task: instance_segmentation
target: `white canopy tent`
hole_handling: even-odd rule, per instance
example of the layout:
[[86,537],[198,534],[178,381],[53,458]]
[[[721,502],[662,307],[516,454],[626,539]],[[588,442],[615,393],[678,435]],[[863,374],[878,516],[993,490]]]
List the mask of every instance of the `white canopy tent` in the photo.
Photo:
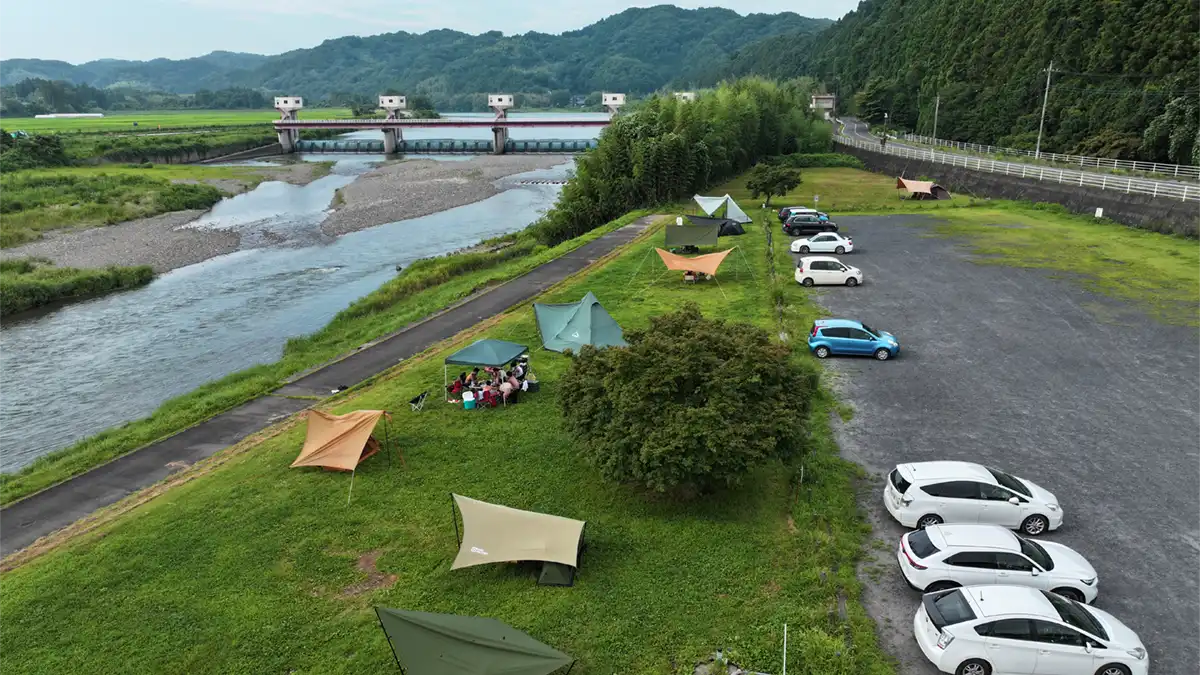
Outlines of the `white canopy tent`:
[[711,216],[719,210],[722,206],[726,206],[726,214],[724,216],[741,224],[752,222],[747,215],[736,203],[729,194],[719,197],[710,197],[698,195],[694,195],[694,199],[707,216]]

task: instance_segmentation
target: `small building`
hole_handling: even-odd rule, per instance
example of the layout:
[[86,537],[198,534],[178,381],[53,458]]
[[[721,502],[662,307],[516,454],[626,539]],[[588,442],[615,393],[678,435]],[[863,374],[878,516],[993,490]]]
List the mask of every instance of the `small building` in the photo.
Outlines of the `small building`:
[[691,102],[696,100],[696,93],[691,91],[686,91],[684,92],[675,92],[674,95],[676,99],[682,102]]
[[826,120],[831,120],[833,116],[837,100],[835,95],[827,94],[814,94],[811,98],[810,109],[817,115]]
[[587,95],[572,95],[570,101],[570,105],[573,107],[584,107],[586,104]]

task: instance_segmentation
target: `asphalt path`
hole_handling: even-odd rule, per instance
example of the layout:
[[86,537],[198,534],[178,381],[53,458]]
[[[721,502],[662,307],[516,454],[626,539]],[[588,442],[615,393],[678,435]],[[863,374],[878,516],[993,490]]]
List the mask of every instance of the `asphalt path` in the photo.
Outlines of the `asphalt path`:
[[1100,606],[1136,631],[1147,646],[1154,675],[1195,675],[1200,661],[1200,439],[1200,362],[1196,329],[1159,324],[1130,305],[1099,296],[1046,271],[974,263],[963,243],[930,236],[920,216],[839,217],[842,231],[853,234],[857,250],[841,259],[862,269],[866,281],[859,288],[827,287],[813,291],[830,316],[857,319],[898,336],[902,351],[894,361],[844,357],[827,360],[843,396],[856,411],[838,433],[843,455],[867,468],[872,482],[860,494],[881,550],[860,570],[867,609],[877,621],[882,645],[900,661],[900,673],[934,674],[913,639],[911,625],[920,595],[906,586],[895,561],[895,543],[905,530],[892,520],[881,502],[885,475],[899,462],[947,459],[982,462],[1033,480],[1055,493],[1064,509],[1065,525],[1045,538],[1076,548],[1098,569]]
[[[394,366],[425,349],[533,297],[627,243],[649,227],[659,216],[646,216],[605,235],[500,286],[480,294],[393,335],[301,377],[269,395],[251,401],[182,432],[142,448],[15,503],[0,511],[0,555],[6,556],[25,547],[37,540],[166,477],[314,404],[312,400],[286,397],[299,395],[328,397],[335,388],[355,385]],[[430,399],[440,399],[440,390],[430,390]]]

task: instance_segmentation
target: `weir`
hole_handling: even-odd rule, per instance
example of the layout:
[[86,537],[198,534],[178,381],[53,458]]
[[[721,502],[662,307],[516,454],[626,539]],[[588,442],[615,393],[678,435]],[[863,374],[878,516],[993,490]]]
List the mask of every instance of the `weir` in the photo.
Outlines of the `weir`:
[[[308,153],[425,154],[496,154],[494,140],[434,139],[394,140],[384,140],[299,140],[294,143],[294,151]],[[598,141],[594,139],[530,139],[524,140],[506,139],[502,153],[529,153],[558,154],[579,153],[597,147]]]

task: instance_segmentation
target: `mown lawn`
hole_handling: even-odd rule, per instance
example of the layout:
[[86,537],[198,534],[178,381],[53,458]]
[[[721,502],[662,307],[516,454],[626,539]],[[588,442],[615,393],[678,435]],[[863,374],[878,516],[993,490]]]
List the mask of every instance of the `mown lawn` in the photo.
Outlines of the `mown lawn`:
[[[261,123],[266,124],[279,118],[279,113],[272,109],[256,110],[171,110],[137,111],[107,114],[101,118],[70,118],[38,119],[31,117],[5,117],[4,128],[9,131],[21,130],[30,133],[69,132],[115,132],[156,130],[160,126],[165,129],[256,124]],[[308,119],[342,118],[350,116],[350,109],[314,109],[304,109],[301,114]]]
[[[303,423],[232,458],[210,474],[173,490],[117,522],[5,575],[0,607],[6,622],[0,641],[8,667],[19,672],[381,672],[395,667],[372,610],[373,605],[494,616],[580,659],[574,673],[690,673],[692,664],[721,646],[741,665],[776,673],[780,663],[783,623],[789,625],[789,672],[819,674],[888,673],[892,666],[876,647],[873,625],[858,604],[854,567],[865,531],[850,488],[857,469],[838,458],[827,425],[829,401],[820,404],[801,486],[797,467],[771,463],[750,476],[744,487],[684,505],[606,484],[577,457],[573,440],[561,430],[557,401],[567,357],[538,350],[532,362],[543,389],[508,409],[467,412],[438,400],[443,354],[482,335],[539,345],[531,308],[526,305],[339,403],[335,411],[382,407],[396,412],[391,438],[404,453],[404,464],[378,456],[365,463],[355,478],[352,504],[346,506],[350,475],[287,468],[303,441]],[[740,246],[722,268],[721,282],[683,286],[675,273],[664,275],[652,248],[664,235],[636,243],[610,263],[547,293],[545,302],[572,301],[591,289],[626,329],[647,325],[649,317],[693,299],[710,316],[752,322],[774,332],[773,298],[780,293],[791,304],[786,319],[794,335],[816,314],[795,284],[775,289],[768,278],[764,231],[755,225],[742,237],[721,242]],[[573,588],[538,587],[533,569],[508,564],[449,571],[456,547],[450,505],[450,491],[485,500],[587,520],[589,547]],[[357,567],[361,556],[378,552],[378,571],[397,577],[390,587],[356,593],[369,576]],[[423,413],[410,413],[407,400],[427,388],[435,393]],[[838,618],[839,594],[846,598],[847,617]],[[775,251],[787,281],[786,251]]]

